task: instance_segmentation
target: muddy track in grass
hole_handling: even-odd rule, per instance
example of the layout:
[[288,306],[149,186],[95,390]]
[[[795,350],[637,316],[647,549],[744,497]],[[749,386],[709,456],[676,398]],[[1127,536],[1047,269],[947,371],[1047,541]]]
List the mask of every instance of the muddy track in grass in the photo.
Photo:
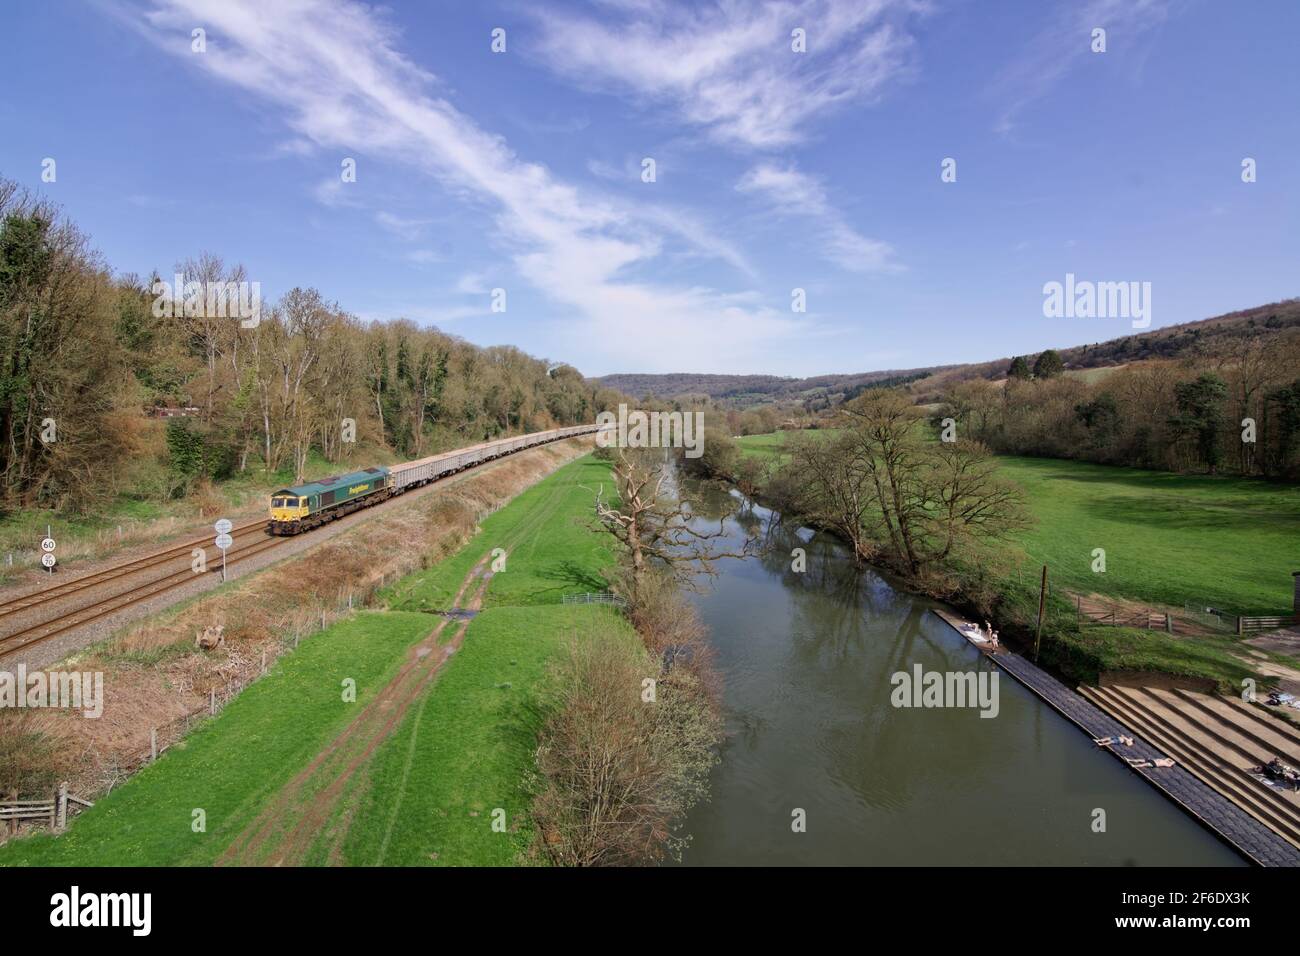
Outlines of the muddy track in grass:
[[[271,800],[216,861],[219,866],[263,865],[286,866],[302,865],[322,852],[330,864],[341,864],[341,849],[353,808],[347,805],[356,797],[357,783],[363,783],[377,749],[399,725],[412,705],[421,699],[448,659],[461,647],[470,621],[443,617],[429,633],[411,648],[403,665],[388,683],[313,761],[274,795]],[[492,576],[490,551],[467,573],[452,603],[455,610],[479,611]],[[496,545],[512,550],[554,514],[561,501],[564,486],[556,486],[507,537]],[[449,626],[456,629],[448,640],[441,640]]]
[[[297,865],[302,861],[336,808],[338,801],[359,770],[367,766],[376,749],[399,724],[412,703],[418,698],[462,642],[469,622],[442,618],[433,630],[409,650],[406,661],[385,687],[369,701],[347,727],[274,797],[217,861],[218,865]],[[455,606],[467,610],[478,610],[491,577],[486,556],[467,575],[456,597]],[[448,641],[440,641],[448,626],[457,628]],[[473,587],[473,593],[466,601],[465,594]]]

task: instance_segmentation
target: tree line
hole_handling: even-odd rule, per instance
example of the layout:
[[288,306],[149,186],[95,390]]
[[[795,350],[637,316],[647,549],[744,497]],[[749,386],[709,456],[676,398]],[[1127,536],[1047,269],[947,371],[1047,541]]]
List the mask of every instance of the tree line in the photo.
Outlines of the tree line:
[[1300,479],[1300,329],[1287,329],[1266,339],[1234,339],[1176,360],[1146,361],[1081,375],[1068,374],[1058,354],[1050,350],[1039,355],[1032,367],[1024,357],[1013,358],[1004,381],[977,379],[956,383],[946,393],[934,420],[954,419],[959,434],[983,443],[1000,453],[1081,459],[1095,462],[1183,472],[1227,473],[1281,479]]
[[[621,393],[591,383],[569,365],[554,366],[510,346],[484,348],[407,320],[364,322],[312,288],[292,288],[251,323],[201,301],[160,308],[159,276],[115,275],[77,227],[55,206],[0,178],[0,510],[36,506],[86,510],[124,493],[153,498],[184,495],[197,480],[219,480],[252,470],[290,471],[300,480],[312,456],[363,465],[358,448],[383,448],[407,459],[500,436],[590,421],[598,411],[617,405]],[[246,269],[206,253],[175,266],[181,286],[208,289],[249,281]]]

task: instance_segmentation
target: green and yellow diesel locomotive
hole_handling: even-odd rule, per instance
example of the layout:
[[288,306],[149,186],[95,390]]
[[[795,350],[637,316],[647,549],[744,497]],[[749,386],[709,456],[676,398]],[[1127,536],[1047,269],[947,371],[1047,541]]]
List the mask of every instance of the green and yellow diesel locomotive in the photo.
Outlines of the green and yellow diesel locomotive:
[[388,468],[381,466],[323,479],[298,486],[283,489],[272,494],[269,532],[274,535],[292,535],[308,530],[369,505],[386,499],[393,493],[394,477]]
[[591,424],[547,430],[524,435],[488,441],[454,451],[445,452],[390,467],[374,467],[280,490],[271,494],[269,534],[282,536],[299,534],[360,509],[483,463],[539,445],[596,432],[598,426]]

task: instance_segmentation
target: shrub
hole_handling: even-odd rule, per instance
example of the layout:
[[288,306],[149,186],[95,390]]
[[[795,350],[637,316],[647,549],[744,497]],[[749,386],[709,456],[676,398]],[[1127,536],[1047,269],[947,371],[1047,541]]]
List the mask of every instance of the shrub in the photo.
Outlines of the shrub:
[[7,715],[0,715],[0,796],[5,796],[14,790],[21,794],[45,796],[56,779],[54,742],[37,724],[37,717],[31,713],[14,712]]
[[[665,676],[657,659],[615,634],[596,631],[575,638],[550,671],[543,697],[550,714],[543,727],[536,758],[541,785],[532,809],[537,820],[540,849],[555,863],[568,866],[633,865],[679,857],[685,839],[673,831],[673,824],[707,792],[708,773],[717,759],[713,748],[720,734],[719,720],[696,676],[687,668],[674,668]],[[655,677],[654,701],[645,700],[644,680]]]

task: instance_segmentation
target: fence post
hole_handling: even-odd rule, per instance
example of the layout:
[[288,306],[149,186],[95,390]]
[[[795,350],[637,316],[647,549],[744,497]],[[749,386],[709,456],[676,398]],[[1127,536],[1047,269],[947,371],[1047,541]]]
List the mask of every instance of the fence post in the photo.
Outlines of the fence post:
[[216,712],[216,704],[215,687],[210,688],[210,702],[209,707],[211,716],[215,716]]
[[[9,834],[16,835],[18,831],[18,822],[16,817],[11,817],[8,824]],[[11,788],[9,795],[9,799],[16,804],[18,797],[18,792],[16,788]]]
[[1173,632],[1173,623],[1171,615],[1166,613],[1165,618],[1165,622],[1166,626],[1165,628],[1166,632],[1172,634]]
[[56,830],[61,831],[66,828],[67,810],[68,782],[64,781],[60,785],[57,792],[56,807]]
[[261,673],[264,675],[266,672],[267,666],[266,655],[266,651],[263,647],[261,658]]
[[1236,634],[1240,636],[1244,633],[1244,624],[1242,616],[1238,616],[1236,620]]
[[157,737],[157,727],[151,729],[151,741],[150,745],[151,755],[151,762],[156,762],[158,756]]
[[1045,608],[1048,580],[1048,566],[1044,563],[1042,574],[1035,644],[1034,653],[1034,660],[1036,664],[1038,659]]

